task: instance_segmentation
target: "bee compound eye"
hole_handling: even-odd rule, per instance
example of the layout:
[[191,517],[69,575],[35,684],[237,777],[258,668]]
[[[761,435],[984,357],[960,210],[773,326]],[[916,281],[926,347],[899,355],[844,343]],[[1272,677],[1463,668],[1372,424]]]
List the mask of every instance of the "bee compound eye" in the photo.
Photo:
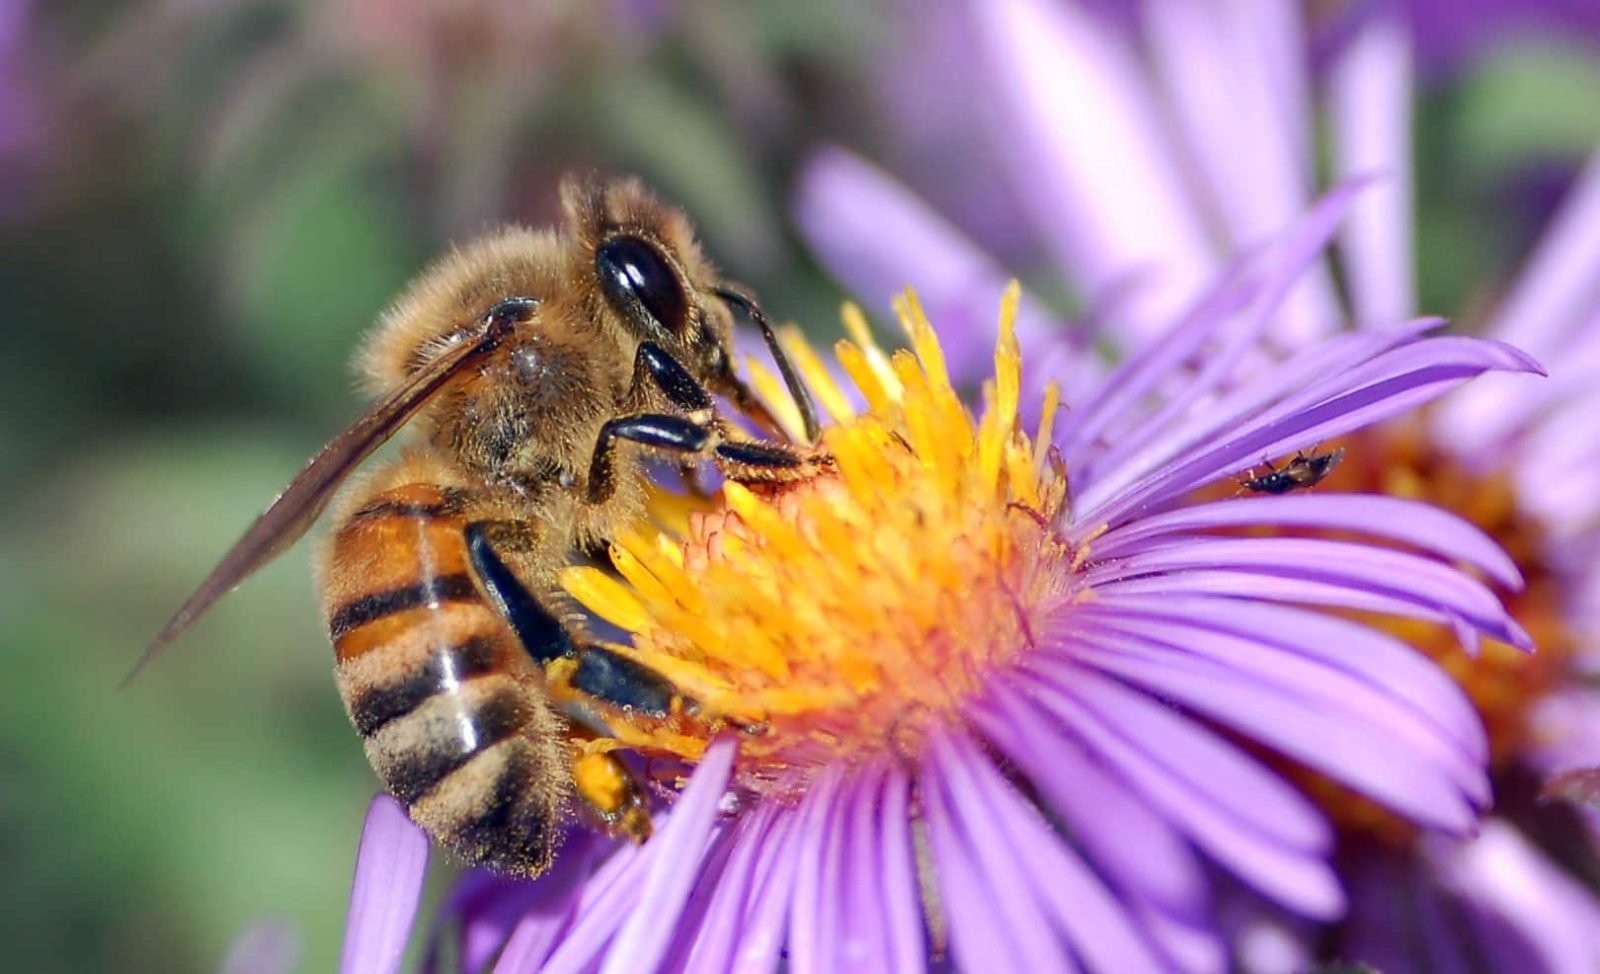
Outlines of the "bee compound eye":
[[620,313],[627,315],[636,307],[640,307],[663,328],[673,334],[681,334],[688,319],[688,300],[678,276],[666,258],[655,245],[641,238],[623,235],[610,238],[597,248],[595,258],[600,283],[609,303]]

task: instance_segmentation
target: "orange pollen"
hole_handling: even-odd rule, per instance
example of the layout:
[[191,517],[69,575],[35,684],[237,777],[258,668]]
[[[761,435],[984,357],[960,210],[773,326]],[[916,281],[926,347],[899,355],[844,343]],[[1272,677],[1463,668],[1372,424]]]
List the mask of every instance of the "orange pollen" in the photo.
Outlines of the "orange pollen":
[[[837,357],[869,405],[858,414],[811,350],[790,334],[790,350],[832,420],[816,449],[832,463],[799,482],[757,488],[728,483],[709,511],[669,513],[658,503],[655,524],[626,533],[612,552],[619,581],[590,568],[569,570],[564,583],[588,608],[633,633],[622,651],[664,673],[700,705],[696,728],[677,737],[630,727],[617,733],[623,745],[695,759],[709,735],[730,724],[745,729],[734,776],[743,788],[761,795],[799,796],[825,765],[916,758],[933,724],[960,721],[963,705],[1031,648],[1047,615],[1072,595],[1074,553],[1053,530],[1066,504],[1066,482],[1058,461],[1019,429],[1017,407],[1020,363],[1011,326],[1015,297],[1006,303],[994,379],[985,387],[986,410],[975,419],[951,388],[933,332],[909,295],[901,307],[912,350],[884,353],[855,313],[846,310],[853,341],[839,342]],[[775,383],[757,369],[754,382],[780,417],[794,413]],[[1054,391],[1046,397],[1045,426],[1054,410]]]

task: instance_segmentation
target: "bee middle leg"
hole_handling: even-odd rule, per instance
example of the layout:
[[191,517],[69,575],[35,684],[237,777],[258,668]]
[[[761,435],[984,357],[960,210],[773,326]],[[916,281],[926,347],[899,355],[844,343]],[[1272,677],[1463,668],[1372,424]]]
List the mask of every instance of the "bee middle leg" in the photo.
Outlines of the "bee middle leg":
[[701,422],[685,417],[659,413],[642,413],[610,420],[602,427],[593,453],[587,486],[587,497],[590,503],[603,503],[611,497],[616,488],[614,458],[619,441],[629,441],[663,451],[689,456],[707,456],[718,464],[731,479],[743,482],[769,482],[794,480],[817,462],[818,458],[780,444],[727,440],[715,419]]

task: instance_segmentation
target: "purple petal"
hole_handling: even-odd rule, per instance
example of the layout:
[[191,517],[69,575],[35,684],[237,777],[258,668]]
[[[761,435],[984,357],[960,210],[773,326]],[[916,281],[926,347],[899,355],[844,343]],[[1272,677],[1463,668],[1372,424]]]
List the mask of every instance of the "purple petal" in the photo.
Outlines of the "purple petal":
[[[1557,364],[1572,349],[1572,336],[1591,319],[1600,303],[1600,235],[1593,231],[1600,222],[1600,152],[1596,153],[1564,203],[1555,221],[1546,232],[1511,293],[1487,329],[1488,334],[1527,350],[1530,354]],[[1451,437],[1451,448],[1472,456],[1509,436],[1520,413],[1513,407],[1521,391],[1515,384],[1502,382],[1455,398],[1443,408],[1438,428]]]
[[957,805],[957,793],[941,764],[956,759],[935,747],[929,755],[919,784],[932,854],[932,867],[939,886],[940,900],[955,959],[962,970],[1040,970],[1072,972],[1078,969],[1055,942],[1032,896],[1017,895],[1018,876],[1001,875],[1002,864],[992,860],[993,826],[984,818],[974,819]]
[[[1252,465],[1260,459],[1308,447],[1417,408],[1489,369],[1536,370],[1524,356],[1509,347],[1473,339],[1448,337],[1419,341],[1377,357],[1366,366],[1348,370],[1340,377],[1351,386],[1315,405],[1291,410],[1283,406],[1242,424],[1218,444],[1187,460],[1174,463],[1119,494],[1111,494],[1103,481],[1092,485],[1093,499],[1079,495],[1082,512],[1075,515],[1080,524],[1116,523],[1140,510],[1163,505],[1207,483]],[[1216,405],[1219,412],[1229,409],[1226,402]]]
[[1187,654],[1172,643],[1098,633],[1092,639],[1106,649],[1079,648],[1074,654],[1103,672],[1183,705],[1354,788],[1422,824],[1461,833],[1477,818],[1463,791],[1488,799],[1488,784],[1481,769],[1405,712],[1347,678],[1339,679],[1321,667],[1322,684],[1290,655],[1268,651],[1252,657],[1243,652],[1244,640],[1227,641],[1183,627],[1142,626],[1158,633],[1188,635]]
[[1388,325],[1414,315],[1413,182],[1411,147],[1413,88],[1411,49],[1406,30],[1392,4],[1373,4],[1335,60],[1328,81],[1335,173],[1339,179],[1376,174],[1382,177],[1357,203],[1341,235],[1340,244],[1355,323],[1361,326]]
[[1488,743],[1481,719],[1454,679],[1408,644],[1377,629],[1324,613],[1236,598],[1218,599],[1166,594],[1159,598],[1104,595],[1074,610],[1089,619],[1108,617],[1169,619],[1254,638],[1280,651],[1308,657],[1363,681],[1399,700],[1435,723],[1472,762],[1480,764],[1487,759]]
[[1172,160],[1177,156],[1165,132],[1154,95],[1125,39],[1113,25],[1077,5],[1028,0],[969,3],[988,67],[979,75],[993,80],[1016,183],[1034,201],[1039,233],[1054,246],[1065,270],[1092,306],[1136,278],[1140,290],[1123,320],[1125,342],[1137,346],[1197,295],[1216,268],[1217,258],[1203,225],[1203,217]]
[[508,880],[483,870],[472,870],[460,879],[444,904],[438,910],[425,955],[424,974],[439,969],[443,932],[452,922],[459,924],[459,968],[468,971],[483,971],[498,954],[515,952],[528,959],[525,968],[535,969],[564,931],[583,884],[589,880],[598,861],[616,844],[610,839],[585,829],[574,828],[563,838],[553,870],[535,882]]
[[[1590,679],[1582,679],[1545,696],[1531,714],[1532,737],[1539,743],[1528,750],[1523,759],[1540,774],[1548,776],[1581,769],[1591,770],[1600,767],[1600,689]],[[1593,803],[1600,811],[1600,794],[1595,794]]]
[[[1285,296],[1329,240],[1361,186],[1353,183],[1331,191],[1275,242],[1239,259],[1175,325],[1163,333],[1160,339],[1113,374],[1097,395],[1075,414],[1071,414],[1060,441],[1070,469],[1085,464],[1087,448],[1101,440],[1112,422],[1137,414],[1147,430],[1160,430],[1183,410],[1172,406],[1160,417],[1141,415],[1134,408],[1162,384],[1183,373],[1186,362],[1227,328],[1222,347],[1207,350],[1209,383],[1197,380],[1183,388],[1176,399],[1191,402],[1210,392],[1215,382],[1227,376],[1233,365],[1249,352]],[[1231,326],[1236,315],[1249,311],[1242,324]]]
[[669,821],[648,845],[645,856],[649,860],[637,906],[618,931],[614,945],[607,955],[602,974],[627,974],[656,968],[670,945],[679,918],[695,880],[699,877],[738,746],[730,737],[713,741],[702,757],[687,786],[673,806]]
[[1495,962],[1493,970],[1575,972],[1593,969],[1597,956],[1596,930],[1600,930],[1600,899],[1541,853],[1510,824],[1500,819],[1489,819],[1477,839],[1463,844],[1433,843],[1428,856],[1442,883],[1466,904],[1480,925],[1473,942]]
[[430,845],[427,835],[412,823],[401,806],[387,795],[378,795],[369,806],[357,859],[340,969],[347,974],[380,974],[399,970],[422,892]]
[[1442,324],[1434,319],[1410,322],[1398,328],[1337,335],[1324,342],[1304,347],[1289,357],[1264,368],[1258,364],[1252,376],[1223,376],[1222,388],[1201,385],[1202,381],[1219,379],[1219,374],[1211,369],[1183,388],[1166,392],[1191,407],[1205,399],[1204,408],[1174,409],[1171,403],[1136,418],[1117,433],[1114,444],[1068,455],[1069,468],[1076,469],[1079,496],[1091,492],[1107,496],[1148,476],[1181,457],[1216,441],[1220,434],[1233,431],[1244,421],[1257,420],[1263,411],[1280,405],[1286,396],[1300,393],[1312,384],[1323,385],[1329,375],[1337,375]]
[[1058,725],[1038,720],[1028,713],[1014,714],[998,699],[974,707],[969,716],[982,734],[1025,774],[1102,873],[1129,897],[1152,902],[1163,910],[1201,917],[1207,905],[1206,878],[1190,847],[1144,799],[1130,791],[1125,781],[1090,759],[1079,742]]
[[[1105,661],[1126,657],[1162,669],[1214,675],[1247,691],[1270,688],[1283,699],[1296,700],[1309,715],[1345,718],[1390,740],[1395,747],[1417,750],[1433,770],[1452,771],[1457,783],[1487,804],[1488,788],[1482,772],[1482,754],[1472,755],[1482,734],[1475,719],[1448,729],[1399,697],[1368,673],[1352,673],[1314,658],[1315,653],[1286,652],[1266,634],[1220,625],[1200,625],[1188,618],[1149,616],[1141,618],[1131,613],[1098,611],[1099,605],[1089,605],[1077,614],[1088,644],[1074,648],[1073,657],[1109,669],[1117,669]],[[1270,728],[1259,740],[1270,744],[1278,730]],[[1464,695],[1449,708],[1459,712],[1466,702]],[[1142,682],[1124,673],[1131,682]]]
[[[1592,316],[1555,357],[1554,372],[1546,382],[1528,383],[1512,376],[1486,377],[1455,395],[1430,417],[1430,434],[1465,460],[1482,468],[1542,468],[1553,462],[1569,470],[1596,449],[1587,425],[1594,413],[1596,389],[1600,387],[1600,312]],[[1529,487],[1580,485],[1588,496],[1584,503],[1527,508],[1541,515],[1548,509],[1556,523],[1567,520],[1561,512],[1581,512],[1580,520],[1591,518],[1595,504],[1592,478],[1566,476],[1561,478],[1535,477]],[[1485,427],[1476,407],[1465,401],[1480,399],[1493,405],[1492,427]],[[1485,438],[1484,433],[1493,430],[1493,438]]]
[[1514,562],[1496,542],[1470,522],[1446,510],[1410,500],[1383,495],[1327,494],[1247,498],[1200,504],[1146,517],[1109,532],[1093,543],[1095,559],[1111,559],[1167,541],[1181,541],[1183,535],[1209,529],[1267,525],[1358,532],[1412,544],[1448,561],[1458,561],[1479,569],[1506,587],[1521,588],[1522,577]]
[[1600,236],[1592,230],[1600,221],[1600,152],[1595,154],[1564,200],[1558,214],[1536,248],[1511,292],[1486,333],[1541,357],[1561,351],[1563,334],[1587,320],[1600,304]]
[[[1220,741],[1203,736],[1209,733],[1137,694],[1118,687],[1082,668],[1071,675],[1071,692],[1057,683],[1036,685],[1032,692],[1038,704],[1001,690],[1003,704],[1012,717],[1036,726],[1035,707],[1044,705],[1171,822],[1226,868],[1288,908],[1312,917],[1332,917],[1342,910],[1343,902],[1335,877],[1320,858],[1326,834],[1316,810],[1286,785],[1271,787],[1269,775],[1239,754],[1225,755]],[[1254,793],[1264,799],[1248,809],[1237,808],[1237,782],[1252,782]],[[1102,709],[1088,709],[1079,697],[1084,692],[1094,693]],[[1283,836],[1302,836],[1296,846],[1283,845]],[[1130,734],[1146,739],[1141,745],[1127,738]]]
[[777,968],[785,945],[802,833],[802,820],[797,811],[785,810],[776,816],[773,835],[764,841],[761,860],[755,872],[757,886],[750,898],[742,924],[735,932],[736,951],[730,971],[734,974],[769,974]]
[[[1308,148],[1313,119],[1307,91],[1304,34],[1298,7],[1273,0],[1235,0],[1227,3],[1170,0],[1145,5],[1146,34],[1174,120],[1198,166],[1199,174],[1236,246],[1256,245],[1290,224],[1304,210],[1314,169]],[[1313,268],[1297,282],[1273,328],[1276,335],[1295,341],[1326,333],[1339,323],[1340,311],[1324,269]]]
[[[800,176],[794,207],[798,226],[817,256],[851,292],[880,314],[892,315],[891,300],[912,286],[932,322],[937,323],[952,379],[958,385],[975,384],[989,375],[998,327],[997,308],[1011,277],[958,230],[882,172],[844,149],[826,149],[811,157]],[[1025,349],[1061,344],[1076,345],[1076,354],[1091,364],[1095,361],[1081,330],[1065,328],[1040,302],[1025,294],[1018,312],[1017,337]]]
[[890,958],[891,921],[888,912],[891,903],[884,887],[883,850],[879,848],[882,831],[879,824],[881,794],[887,772],[883,767],[870,767],[855,774],[842,822],[836,904],[841,932],[838,937],[840,947],[834,960],[835,970],[871,972],[898,970]]
[[920,907],[921,897],[914,861],[910,806],[911,780],[904,768],[896,765],[886,773],[877,830],[881,855],[882,883],[888,942],[894,961],[887,969],[908,974],[918,974],[926,968],[928,952]]
[[754,889],[760,857],[769,851],[779,836],[773,825],[779,818],[776,804],[761,803],[740,818],[729,830],[726,843],[732,849],[717,881],[704,887],[710,897],[703,909],[696,911],[700,922],[683,938],[690,941],[688,949],[667,966],[666,970],[709,972],[727,971],[731,967],[740,924]]
[[988,823],[984,842],[991,867],[1000,872],[1002,863],[1009,862],[1008,871],[1024,879],[1054,925],[1091,969],[1099,971],[1159,971],[1163,966],[1115,897],[1013,787],[967,739],[952,737],[943,740],[945,755],[935,759],[948,780],[951,794],[970,824]]
[[1503,343],[1460,336],[1444,336],[1399,344],[1336,375],[1331,374],[1284,398],[1262,417],[1270,422],[1337,393],[1378,387],[1395,378],[1432,368],[1450,367],[1467,370],[1474,375],[1484,371],[1545,374],[1541,365],[1521,350]]
[[795,974],[820,974],[837,968],[841,953],[837,909],[843,878],[839,871],[848,794],[842,764],[835,763],[822,771],[807,790],[802,807],[797,869],[790,917],[789,962]]
[[740,877],[730,876],[728,871],[735,862],[735,855],[745,847],[746,832],[731,825],[716,830],[692,890],[678,920],[674,924],[671,940],[663,959],[656,969],[661,974],[689,971],[687,964],[692,950],[705,926],[716,895],[726,881],[737,882]]
[[1230,969],[1228,949],[1218,935],[1214,921],[1208,917],[1202,920],[1172,916],[1137,899],[1129,905],[1146,934],[1169,961],[1169,968],[1187,974],[1223,974]]
[[[1078,494],[1080,520],[1112,519],[1094,507],[1103,504],[1106,510],[1129,509],[1152,498],[1170,498],[1279,454],[1305,448],[1405,412],[1438,397],[1488,370],[1539,371],[1537,365],[1515,350],[1498,343],[1459,337],[1443,337],[1410,342],[1381,352],[1368,361],[1317,374],[1292,387],[1285,383],[1301,374],[1317,352],[1310,349],[1289,368],[1269,370],[1226,397],[1210,403],[1187,423],[1172,425],[1133,462],[1116,471],[1106,471]],[[1343,350],[1367,344],[1348,335],[1333,343]],[[1335,367],[1343,356],[1328,355],[1328,366]]]
[[[1030,674],[1038,678],[1029,684],[1030,692],[1049,710],[1077,729],[1081,717],[1089,711],[1099,716],[1107,734],[1114,734],[1120,747],[1145,756],[1142,764],[1158,769],[1174,790],[1187,790],[1228,818],[1250,823],[1251,829],[1276,843],[1307,852],[1322,852],[1331,844],[1329,828],[1320,811],[1278,775],[1198,723],[1146,695],[1096,673],[1094,669],[1054,657],[1030,659],[1026,665]],[[1073,655],[1092,651],[1075,645]]]
[[[1241,601],[1244,594],[1254,601],[1298,603],[1329,606],[1451,624],[1458,621],[1429,604],[1415,599],[1404,593],[1355,588],[1342,581],[1263,574],[1255,570],[1191,570],[1176,574],[1120,580],[1114,584],[1114,595],[1159,597],[1195,594]],[[1509,620],[1506,626],[1513,627],[1504,641],[1528,643],[1526,633]]]
[[1411,938],[1397,938],[1394,931],[1414,929],[1417,925],[1416,882],[1412,871],[1404,867],[1410,863],[1385,854],[1354,858],[1344,869],[1350,897],[1350,910],[1344,926],[1340,953],[1344,958],[1373,965],[1378,970],[1393,974],[1433,974],[1434,968],[1420,972],[1410,963],[1415,948]]
[[546,959],[539,961],[534,938],[520,939],[515,933],[495,966],[494,974],[577,974],[595,969],[615,936],[619,926],[633,909],[650,862],[642,847],[629,843],[616,844],[612,854],[582,887],[578,903],[571,913],[571,921]]
[[1323,581],[1416,603],[1448,619],[1462,619],[1486,634],[1531,651],[1533,647],[1525,632],[1507,614],[1497,597],[1480,582],[1454,568],[1422,556],[1375,546],[1313,538],[1280,537],[1264,538],[1195,538],[1182,545],[1145,551],[1109,562],[1093,564],[1085,574],[1085,582],[1094,588],[1143,575],[1223,568],[1270,576],[1284,576]]
[[[1067,944],[1057,933],[1037,888],[1048,883],[1031,874],[1039,862],[1031,857],[1018,858],[1006,837],[999,809],[1027,805],[1023,813],[1037,818],[1037,811],[1008,783],[996,775],[983,776],[973,763],[987,765],[989,760],[974,748],[961,748],[948,732],[935,736],[929,751],[924,781],[937,777],[947,802],[997,897],[992,908],[1006,915],[1019,952],[1024,956],[1027,970],[1077,970]],[[952,927],[979,921],[977,917],[951,916]],[[1140,969],[1132,962],[1138,955],[1123,958],[1125,969]],[[1044,841],[1054,844],[1060,840],[1048,835]]]

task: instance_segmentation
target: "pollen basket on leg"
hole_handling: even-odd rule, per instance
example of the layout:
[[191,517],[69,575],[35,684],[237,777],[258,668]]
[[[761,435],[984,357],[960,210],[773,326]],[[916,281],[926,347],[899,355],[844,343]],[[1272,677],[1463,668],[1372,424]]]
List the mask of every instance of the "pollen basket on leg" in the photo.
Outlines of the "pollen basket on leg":
[[[846,316],[854,340],[840,343],[838,359],[869,406],[856,413],[836,386],[822,397],[836,425],[825,428],[818,448],[834,458],[826,473],[783,486],[726,484],[712,510],[691,515],[684,531],[634,531],[619,539],[612,555],[616,578],[591,569],[570,569],[564,580],[570,593],[599,615],[631,631],[631,642],[617,650],[655,669],[700,703],[698,718],[710,735],[724,718],[746,728],[735,775],[741,786],[762,794],[800,794],[825,764],[880,759],[885,753],[914,758],[934,724],[959,722],[964,705],[1029,649],[1041,618],[1070,596],[1072,553],[1052,529],[1065,502],[1066,486],[1041,449],[1018,427],[1019,359],[1011,326],[1015,305],[1008,302],[985,414],[973,417],[951,387],[937,340],[912,295],[899,304],[910,350],[885,353],[855,314]],[[647,728],[622,728],[619,739],[692,758],[677,741],[651,740]],[[811,385],[833,382],[810,350],[796,355]]]

